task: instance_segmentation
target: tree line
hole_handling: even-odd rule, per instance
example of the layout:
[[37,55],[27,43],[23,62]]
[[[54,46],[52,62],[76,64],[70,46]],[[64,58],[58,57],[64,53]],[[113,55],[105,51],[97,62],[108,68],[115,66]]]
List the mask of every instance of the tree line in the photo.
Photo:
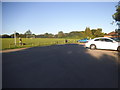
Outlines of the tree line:
[[[112,16],[115,21],[116,25],[117,23],[118,29],[115,30],[116,33],[118,33],[119,40],[120,38],[120,0],[117,5],[114,7],[116,7],[116,11]],[[113,21],[113,23],[114,23],[114,22]]]
[[[88,38],[89,39],[97,37],[101,37],[105,35],[105,33],[103,33],[101,28],[93,29],[88,28],[90,27],[85,27],[87,28],[83,31],[74,31],[67,33],[62,32],[64,31],[60,31],[56,34],[48,33],[36,35],[34,34],[29,30],[27,30],[24,34],[20,34],[17,32],[15,33],[17,38],[21,37],[22,38],[70,38],[79,39]],[[14,33],[10,35],[4,34],[5,35],[1,35],[2,38],[14,38]]]

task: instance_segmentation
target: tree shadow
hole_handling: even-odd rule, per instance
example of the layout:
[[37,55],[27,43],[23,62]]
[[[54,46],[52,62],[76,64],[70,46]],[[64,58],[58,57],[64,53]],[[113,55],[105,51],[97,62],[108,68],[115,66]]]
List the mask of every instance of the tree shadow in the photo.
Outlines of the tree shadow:
[[118,88],[118,75],[120,74],[119,69],[120,64],[117,62],[116,57],[103,53],[99,58],[93,57],[90,53],[95,54],[99,52],[93,51],[89,53],[88,53],[88,49],[84,48],[84,45],[72,44],[66,44],[64,45],[55,45],[43,47],[35,47],[20,51],[8,53],[3,53],[3,57],[2,64],[3,64],[2,69],[2,74],[3,78],[2,85],[3,83],[3,88]]

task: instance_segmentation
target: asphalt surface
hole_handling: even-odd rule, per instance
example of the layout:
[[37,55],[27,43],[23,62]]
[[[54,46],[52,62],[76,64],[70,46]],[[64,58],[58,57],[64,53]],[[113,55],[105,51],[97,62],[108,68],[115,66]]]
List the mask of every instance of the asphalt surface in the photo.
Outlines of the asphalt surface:
[[118,88],[118,64],[119,66],[118,57],[118,53],[115,51],[96,50],[92,51],[88,49],[84,48],[84,46],[83,45],[73,44],[68,44],[64,45],[60,45],[41,47],[36,47],[23,50],[14,52],[4,53],[2,55],[2,83],[2,87],[5,88]]

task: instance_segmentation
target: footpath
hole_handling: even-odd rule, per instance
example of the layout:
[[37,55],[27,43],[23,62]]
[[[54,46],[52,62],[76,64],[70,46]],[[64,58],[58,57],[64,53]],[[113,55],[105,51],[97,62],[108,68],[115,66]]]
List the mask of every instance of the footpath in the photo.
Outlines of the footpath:
[[0,53],[5,53],[18,51],[23,50],[28,48],[19,48],[17,49],[13,49],[5,50],[1,50]]
[[[15,49],[11,49],[5,50],[0,50],[0,53],[5,53],[18,51],[26,49],[29,49],[27,48],[19,48]],[[78,43],[76,44],[85,45],[85,43],[84,43]],[[74,42],[74,44],[75,44],[75,43]]]

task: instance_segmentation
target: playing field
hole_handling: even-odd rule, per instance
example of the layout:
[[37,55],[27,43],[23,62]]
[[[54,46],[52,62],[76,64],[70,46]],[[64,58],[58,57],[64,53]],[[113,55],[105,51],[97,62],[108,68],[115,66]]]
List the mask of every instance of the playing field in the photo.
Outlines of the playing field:
[[[24,45],[20,45],[19,42],[19,38],[16,39],[16,43],[17,43],[15,46],[15,42],[14,38],[2,38],[2,47],[0,49],[4,50],[7,49],[21,48],[25,47],[29,47],[42,46],[54,45],[59,44],[65,44],[65,39],[61,38],[62,39],[56,38],[22,38],[22,43],[24,43]],[[67,39],[68,41],[68,43],[76,43],[77,39]]]

